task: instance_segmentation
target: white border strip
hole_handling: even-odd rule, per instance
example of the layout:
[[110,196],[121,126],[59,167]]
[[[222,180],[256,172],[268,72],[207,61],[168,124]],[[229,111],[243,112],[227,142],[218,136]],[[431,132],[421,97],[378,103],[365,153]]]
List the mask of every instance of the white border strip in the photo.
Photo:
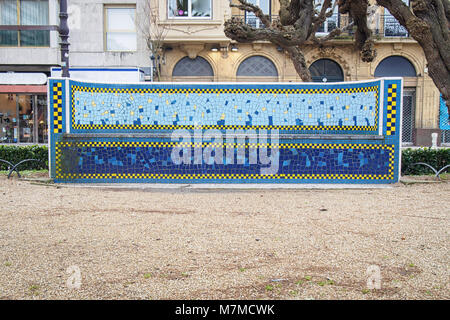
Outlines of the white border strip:
[[131,85],[149,85],[147,86],[156,85],[193,85],[191,86],[202,85],[214,86],[221,85],[286,85],[290,86],[307,85],[325,86],[353,84],[368,84],[376,82],[384,79],[387,80],[398,80],[402,78],[397,77],[393,77],[379,78],[367,80],[354,81],[346,82],[332,82],[328,83],[310,82],[151,82],[147,81],[137,82],[107,82],[91,80],[72,78],[55,77],[51,77],[47,79],[62,80],[71,80],[81,82],[88,84],[90,83],[99,84],[112,85],[116,84]]
[[71,107],[70,109],[71,101],[69,84],[69,80],[71,79],[66,78],[65,81],[65,111],[66,129],[66,133],[70,133],[71,122]]
[[379,108],[378,113],[379,111],[378,135],[383,135],[383,131],[384,125],[383,121],[384,119],[384,99],[385,101],[384,93],[385,79],[382,79],[380,84],[379,99]]
[[53,133],[51,124],[53,120],[53,113],[50,113],[50,105],[52,97],[51,94],[51,90],[50,81],[47,81],[47,124],[48,130],[47,128],[48,140],[47,146],[48,148],[48,154],[49,174],[49,178],[51,178],[52,174],[52,167],[51,158],[52,150],[51,146],[52,140],[52,135]]
[[398,179],[400,182],[401,177],[402,157],[402,145],[401,147],[402,141],[402,133],[403,127],[402,129],[403,123],[402,119],[403,111],[403,78],[400,78],[400,98],[399,105],[396,106],[396,121],[398,121],[399,131],[398,142],[399,154],[398,161],[399,159],[398,168],[399,170],[398,175]]

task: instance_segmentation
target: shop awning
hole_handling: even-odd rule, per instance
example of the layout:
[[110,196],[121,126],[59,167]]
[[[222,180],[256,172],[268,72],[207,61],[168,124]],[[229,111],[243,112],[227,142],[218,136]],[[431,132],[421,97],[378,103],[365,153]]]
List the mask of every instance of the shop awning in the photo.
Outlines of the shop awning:
[[47,92],[47,85],[0,85],[0,93],[27,93],[46,94]]

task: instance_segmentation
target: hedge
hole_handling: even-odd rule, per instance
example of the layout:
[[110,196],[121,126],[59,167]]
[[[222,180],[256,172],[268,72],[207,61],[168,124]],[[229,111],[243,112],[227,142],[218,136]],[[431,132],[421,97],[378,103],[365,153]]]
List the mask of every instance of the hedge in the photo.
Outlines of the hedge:
[[[431,169],[421,165],[412,165],[415,163],[420,162],[424,162],[429,164],[438,170],[446,165],[450,164],[450,148],[433,149],[429,148],[409,148],[402,150],[402,175],[427,175],[433,173]],[[0,158],[11,162],[15,164],[20,161],[26,159],[37,159],[42,161],[40,162],[28,162],[21,165],[20,170],[33,170],[48,169],[48,150],[47,146],[32,146],[0,145]],[[7,170],[7,165],[1,162],[0,163],[0,170]]]
[[[412,165],[415,163],[421,162],[429,164],[437,170],[439,170],[450,163],[450,148],[430,149],[432,148],[409,148],[402,150],[402,175],[424,175],[433,174],[433,171],[429,168],[423,165]],[[446,170],[450,173],[450,168]]]
[[[19,161],[27,159],[35,159],[40,160],[39,162],[35,161],[32,161],[21,164],[18,168],[20,171],[25,170],[35,170],[48,169],[48,147],[35,145],[29,146],[5,145],[0,145],[0,159],[6,160],[16,165]],[[8,166],[5,162],[0,162],[0,170],[8,170]]]

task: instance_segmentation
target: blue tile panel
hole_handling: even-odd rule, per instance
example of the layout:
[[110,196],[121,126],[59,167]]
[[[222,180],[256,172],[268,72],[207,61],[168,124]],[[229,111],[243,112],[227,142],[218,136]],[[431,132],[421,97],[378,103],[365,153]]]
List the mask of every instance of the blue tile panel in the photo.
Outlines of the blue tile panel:
[[442,130],[450,130],[450,118],[449,114],[448,109],[444,100],[442,97],[442,95],[440,95],[440,115],[439,122],[441,131]]
[[[394,181],[394,145],[370,143],[281,143],[276,145],[258,144],[234,145],[234,156],[227,159],[226,153],[223,149],[222,161],[214,163],[213,152],[199,163],[195,165],[193,143],[189,142],[153,141],[119,141],[103,140],[101,141],[65,141],[56,143],[56,180],[75,182],[84,180],[118,182],[126,180],[140,182],[221,182],[275,182],[286,183],[300,181],[333,182],[370,181],[371,183],[388,182]],[[279,153],[278,170],[272,175],[261,175],[261,168],[266,167],[258,161],[254,164],[249,163],[249,149],[269,148],[269,156],[274,146],[278,146]],[[189,153],[189,161],[176,165],[172,158],[172,150],[177,147]],[[238,165],[239,148],[244,148],[248,151]],[[204,141],[201,151],[209,146],[216,150],[216,146]],[[228,144],[224,149],[232,145]]]
[[49,133],[50,151],[49,149],[50,157],[49,170],[52,178],[56,177],[55,176],[55,144],[66,131],[66,121],[65,121],[67,105],[66,104],[66,81],[59,79],[49,79],[48,85],[49,123]]
[[[58,79],[49,79],[50,172],[56,182],[123,182],[240,183],[393,183],[399,180],[400,154],[400,132],[402,80],[390,78],[359,83],[319,84],[213,84],[209,85],[167,84],[98,84]],[[200,152],[211,147],[211,152],[198,163],[193,159],[195,152],[192,147],[200,147],[195,140],[170,141],[169,135],[157,135],[162,132],[171,134],[175,129],[184,129],[189,134],[209,129],[217,129],[228,134],[233,130],[264,132],[268,130],[288,135],[278,143],[268,145],[262,140],[226,142],[223,151],[222,145],[206,138],[201,144]],[[271,155],[279,146],[279,158],[268,164],[260,159],[261,153],[267,146]],[[191,152],[182,164],[174,161],[174,149],[184,152]],[[263,170],[276,163],[276,171],[265,175]],[[315,139],[307,138],[304,133],[326,134]],[[221,162],[213,161],[213,156],[222,150]],[[251,161],[250,154],[256,151],[258,161]],[[226,150],[234,146],[235,150],[227,155]],[[65,120],[68,111],[69,132]],[[145,138],[134,133],[146,133]],[[79,134],[90,133],[89,138]],[[128,133],[118,137],[115,133]],[[378,137],[365,137],[361,135],[373,135]],[[101,133],[110,133],[107,138]]]
[[205,129],[278,129],[285,133],[314,132],[368,134],[376,134],[378,130],[380,80],[359,84],[310,85],[306,84],[286,85],[185,85],[181,84],[165,85],[120,85],[85,83],[70,80],[71,106],[71,122],[72,132],[102,132],[192,129],[201,127]]

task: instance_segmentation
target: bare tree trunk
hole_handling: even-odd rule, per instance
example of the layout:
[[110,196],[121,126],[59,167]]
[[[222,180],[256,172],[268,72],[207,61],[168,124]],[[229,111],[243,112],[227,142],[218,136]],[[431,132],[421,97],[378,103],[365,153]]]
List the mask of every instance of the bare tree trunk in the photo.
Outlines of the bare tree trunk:
[[[367,18],[368,0],[323,0],[321,10],[314,7],[317,2],[310,0],[280,0],[279,20],[271,21],[270,17],[264,14],[259,7],[244,0],[237,0],[238,4],[230,4],[231,7],[235,7],[248,12],[252,12],[263,22],[264,28],[254,28],[246,23],[241,19],[233,17],[225,22],[224,29],[226,36],[238,42],[269,41],[287,51],[291,58],[298,74],[303,81],[312,81],[301,47],[311,40],[316,45],[321,46],[327,41],[341,34],[346,28],[335,29],[324,37],[316,38],[315,34],[324,21],[333,14],[333,9],[338,2],[340,13],[347,13],[354,21],[346,27],[358,26],[355,36],[357,47],[360,51],[362,60],[366,62],[373,61],[376,55],[372,33],[367,24]],[[377,0],[377,4],[386,8],[422,47],[428,63],[428,72],[444,98],[450,113],[450,37],[449,32],[450,0],[411,0],[412,10],[401,0]]]
[[339,0],[339,12],[342,14],[349,14],[354,19],[354,23],[357,27],[355,35],[355,45],[357,49],[361,52],[361,57],[362,61],[367,62],[373,61],[376,56],[376,51],[374,47],[374,42],[372,36],[372,30],[368,26],[367,22],[367,18],[368,0]]
[[304,55],[300,48],[298,47],[290,46],[292,47],[288,47],[284,48],[289,54],[290,57],[298,74],[302,80],[302,81],[307,82],[312,82],[312,78],[310,72],[306,63]]
[[378,4],[388,9],[391,14],[405,27],[413,38],[419,43],[423,50],[427,60],[428,66],[428,73],[441,93],[450,113],[450,44],[447,15],[448,15],[448,0],[411,0],[412,11],[400,0],[377,0]]

